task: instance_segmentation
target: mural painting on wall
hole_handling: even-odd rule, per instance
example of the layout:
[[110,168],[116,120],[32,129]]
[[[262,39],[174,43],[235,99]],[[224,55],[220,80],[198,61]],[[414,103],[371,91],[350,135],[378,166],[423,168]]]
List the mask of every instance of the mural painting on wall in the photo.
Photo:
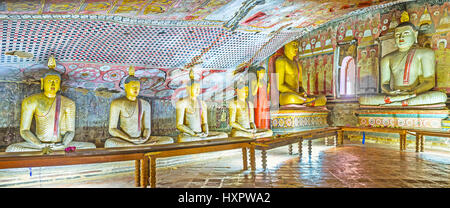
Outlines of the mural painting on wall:
[[357,89],[356,94],[364,94],[377,93],[378,91],[379,64],[379,59],[378,52],[379,48],[377,43],[376,45],[367,46],[358,48],[357,67],[357,80],[358,80],[356,88]]
[[303,87],[307,92],[307,94],[317,95],[321,94],[322,95],[333,96],[333,84],[334,80],[333,73],[333,58],[334,60],[333,50],[336,46],[336,38],[335,34],[336,28],[331,26],[321,31],[319,31],[299,40],[299,62],[302,68],[302,81]]
[[450,2],[444,2],[446,3],[433,5],[431,4],[427,4],[423,5],[415,3],[408,4],[407,10],[410,15],[410,20],[419,30],[418,44],[422,47],[427,47],[432,49],[435,51],[436,63],[436,83],[435,90],[441,90],[446,91],[446,93],[450,95],[450,45],[446,43],[450,42],[450,18],[448,15],[450,8]]
[[302,75],[303,73],[302,80],[303,86],[306,90],[308,94],[318,95],[320,94],[333,96],[333,71],[332,69],[333,53],[323,53],[325,54],[316,55],[308,57],[302,58],[299,61],[302,67]]

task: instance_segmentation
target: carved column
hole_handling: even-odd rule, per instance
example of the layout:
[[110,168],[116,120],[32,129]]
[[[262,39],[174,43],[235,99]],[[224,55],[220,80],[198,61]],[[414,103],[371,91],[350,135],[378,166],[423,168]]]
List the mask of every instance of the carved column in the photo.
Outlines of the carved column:
[[265,149],[264,148],[261,152],[262,166],[264,171],[265,169],[266,171],[267,165],[267,153]]

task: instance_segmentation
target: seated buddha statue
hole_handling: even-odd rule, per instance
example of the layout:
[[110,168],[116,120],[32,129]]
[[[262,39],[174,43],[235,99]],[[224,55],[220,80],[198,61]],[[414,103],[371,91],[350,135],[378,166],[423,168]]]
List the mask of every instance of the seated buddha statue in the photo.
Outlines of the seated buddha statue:
[[[421,48],[416,45],[417,41],[418,29],[411,23],[406,21],[399,24],[395,29],[394,35],[398,50],[392,52],[383,57],[380,64],[381,72],[381,87],[384,94],[371,96],[360,96],[359,101],[360,105],[391,106],[416,106],[432,104],[445,104],[447,97],[445,93],[438,91],[430,91],[435,85],[435,54],[433,50],[426,48]],[[409,18],[401,18],[407,20]]]
[[105,148],[118,147],[151,145],[173,143],[173,139],[171,137],[163,136],[151,136],[151,107],[148,101],[137,98],[140,90],[140,80],[134,76],[134,67],[131,66],[129,70],[129,75],[124,82],[125,96],[113,100],[110,106],[109,123],[109,134],[114,137],[105,140]]
[[209,131],[208,127],[207,118],[207,105],[203,101],[198,98],[200,91],[200,83],[199,83],[193,79],[193,72],[192,69],[190,74],[191,80],[187,84],[186,90],[187,90],[188,97],[180,99],[176,103],[176,126],[180,133],[178,136],[178,142],[184,142],[211,139],[227,138],[229,136],[225,133],[221,132],[215,132]]
[[269,129],[260,129],[256,128],[254,121],[254,107],[252,102],[247,101],[248,93],[248,87],[243,84],[239,84],[236,90],[237,98],[229,103],[229,112],[230,118],[229,123],[232,128],[230,136],[235,137],[247,137],[251,138],[270,137],[274,133]]
[[[60,73],[54,69],[57,63],[52,55],[48,62],[49,71],[45,73],[41,79],[41,89],[43,92],[26,97],[22,102],[20,126],[20,135],[26,142],[12,144],[7,147],[6,152],[44,151],[44,148],[49,148],[53,150],[62,150],[67,147],[75,147],[78,149],[83,149],[96,148],[95,144],[86,142],[80,142],[72,141],[75,134],[75,113],[76,109],[75,102],[68,98],[59,94],[61,79]],[[35,121],[35,132],[30,131],[33,117]]]
[[277,58],[275,62],[275,68],[278,78],[279,102],[281,106],[293,104],[311,106],[322,106],[326,104],[326,97],[323,95],[315,96],[307,95],[301,84],[302,76],[301,67],[295,58],[298,52],[298,45],[297,41],[292,41],[284,46],[284,54]]

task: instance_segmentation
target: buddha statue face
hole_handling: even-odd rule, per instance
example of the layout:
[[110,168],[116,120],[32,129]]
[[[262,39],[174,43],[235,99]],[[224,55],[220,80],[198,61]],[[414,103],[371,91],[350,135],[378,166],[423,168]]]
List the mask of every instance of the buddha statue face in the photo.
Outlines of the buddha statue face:
[[410,26],[406,25],[406,26],[397,27],[395,30],[394,34],[396,43],[400,50],[406,50],[410,48],[416,41],[417,43],[417,36],[418,32],[413,29],[412,26]]
[[265,77],[266,74],[265,69],[259,69],[261,70],[257,71],[257,76],[259,81],[263,81]]
[[41,78],[41,89],[43,89],[45,94],[48,95],[52,97],[54,97],[59,90],[60,88],[61,79],[60,78],[58,75],[51,74],[49,75],[48,75],[43,78]]
[[289,43],[284,46],[285,47],[284,49],[285,55],[289,57],[293,57],[297,55],[298,49],[298,43],[297,41],[293,41]]
[[139,95],[140,87],[140,82],[138,81],[130,81],[130,82],[124,85],[125,91],[127,95],[127,97],[131,97],[134,98],[138,96]]
[[186,89],[188,93],[190,98],[193,99],[197,98],[200,93],[200,84],[198,83],[192,83],[189,87],[188,85]]
[[438,48],[442,50],[445,49],[445,44],[442,40],[441,42],[439,42]]
[[245,100],[247,98],[248,94],[248,88],[249,87],[246,86],[236,89],[237,96],[239,100]]

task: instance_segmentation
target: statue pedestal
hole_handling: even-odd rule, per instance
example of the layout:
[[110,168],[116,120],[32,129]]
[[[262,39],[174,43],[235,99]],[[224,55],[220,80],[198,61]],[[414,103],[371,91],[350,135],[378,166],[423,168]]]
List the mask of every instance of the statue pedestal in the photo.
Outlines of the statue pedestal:
[[[369,109],[363,107],[356,111],[359,126],[368,127],[384,127],[410,129],[425,129],[437,131],[445,131],[445,129],[450,130],[449,121],[445,120],[448,116],[450,112],[448,109],[437,109],[411,108],[406,109],[394,108],[389,109],[385,108],[375,108],[373,107]],[[364,135],[365,136],[364,141],[372,143],[377,143],[398,145],[399,141],[398,135],[386,133],[376,133],[366,132]],[[448,150],[450,147],[449,143],[450,139],[446,138],[426,136],[425,143],[426,148],[444,149]],[[349,140],[354,140],[362,142],[363,139],[363,134],[353,133],[347,136],[351,139]],[[415,136],[407,135],[407,144],[415,145]]]
[[447,119],[442,121],[442,130],[446,132],[450,132],[450,118]]
[[318,128],[328,127],[327,121],[327,117],[330,111],[325,108],[327,107],[307,107],[297,108],[287,107],[283,107],[277,110],[271,110],[270,115],[270,122],[272,130],[274,135],[286,134],[287,133],[302,131]]
[[403,128],[421,128],[442,129],[442,120],[447,118],[449,114],[449,109],[382,109],[361,109],[357,112],[358,122],[360,126],[375,127]]

